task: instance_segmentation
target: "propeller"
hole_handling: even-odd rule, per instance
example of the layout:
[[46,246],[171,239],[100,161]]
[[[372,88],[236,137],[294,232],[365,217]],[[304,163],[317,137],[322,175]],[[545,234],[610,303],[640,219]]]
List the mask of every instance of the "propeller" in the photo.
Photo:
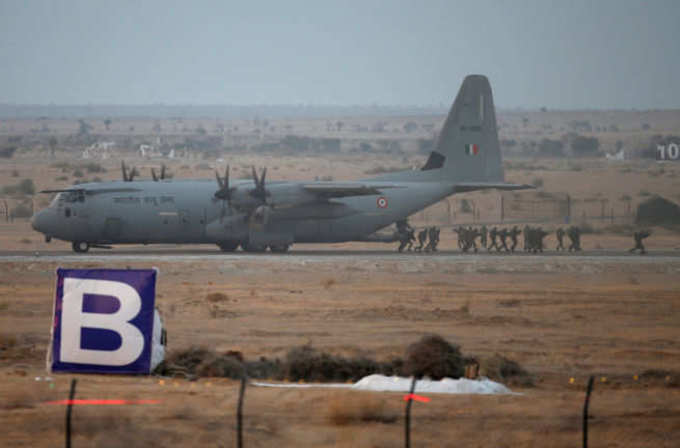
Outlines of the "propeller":
[[229,165],[226,166],[224,179],[220,177],[216,170],[215,173],[216,178],[219,188],[214,194],[215,199],[225,200],[230,203],[231,201],[232,194],[236,189],[236,187],[230,187],[229,182],[229,177],[230,169]]
[[265,183],[267,168],[265,167],[262,171],[261,176],[258,178],[255,167],[252,167],[252,177],[256,187],[248,192],[253,198],[257,199],[262,203],[249,215],[249,224],[251,227],[260,226],[266,226],[269,220],[270,215],[272,211],[272,206],[267,203],[267,197],[269,194],[265,187]]
[[252,168],[252,176],[256,187],[248,192],[253,197],[260,200],[264,204],[266,204],[266,199],[268,194],[265,188],[265,180],[266,176],[267,168],[263,168],[261,177],[258,180],[258,177],[254,165]]
[[136,168],[137,167],[134,167],[128,172],[127,168],[124,162],[125,161],[121,161],[121,166],[123,181],[126,182],[132,182],[137,175],[139,175],[139,173]]
[[161,166],[160,176],[157,176],[154,168],[152,166],[151,171],[152,177],[154,181],[164,180],[166,177],[166,167],[163,163]]
[[231,209],[231,204],[232,194],[236,189],[236,187],[230,187],[229,178],[230,169],[229,165],[226,166],[224,179],[223,177],[222,179],[216,169],[215,174],[216,178],[219,188],[214,194],[214,198],[222,201],[222,208],[220,217],[220,221],[224,220],[225,212],[225,200]]

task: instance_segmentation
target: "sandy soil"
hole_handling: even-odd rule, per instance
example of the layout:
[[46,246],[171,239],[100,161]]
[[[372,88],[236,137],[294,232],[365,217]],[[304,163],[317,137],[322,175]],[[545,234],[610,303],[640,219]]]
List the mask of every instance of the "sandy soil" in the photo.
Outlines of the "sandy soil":
[[[433,396],[431,403],[414,405],[414,443],[431,446],[573,446],[580,441],[580,416],[585,382],[591,373],[598,378],[592,403],[591,441],[610,446],[673,446],[680,432],[678,323],[680,318],[680,261],[674,257],[659,259],[632,257],[595,259],[588,257],[459,257],[454,261],[448,258],[407,256],[397,259],[364,255],[329,259],[298,256],[173,262],[161,257],[158,296],[173,350],[195,345],[241,351],[249,358],[283,356],[290,347],[307,343],[338,354],[371,356],[382,360],[403,353],[407,345],[426,333],[438,333],[461,346],[464,353],[483,357],[498,353],[518,361],[535,377],[536,388],[512,387],[520,396]],[[156,399],[162,404],[103,408],[76,408],[74,424],[78,445],[96,444],[105,446],[201,443],[206,446],[231,446],[234,441],[234,414],[238,385],[234,381],[203,378],[197,382],[168,379],[92,376],[80,376],[78,397]],[[48,339],[56,262],[37,261],[33,262],[0,262],[0,332],[4,339],[15,337],[16,345],[0,360],[0,417],[10,429],[0,434],[0,444],[7,446],[52,446],[62,442],[63,408],[42,402],[66,396],[71,375],[53,375],[53,382],[35,381],[35,377],[44,375],[44,357]],[[247,389],[245,436],[248,446],[393,446],[402,444],[402,395],[319,390]],[[334,417],[338,408],[351,410],[357,400],[374,414],[393,423],[357,420],[341,425]],[[117,262],[113,256],[107,266],[149,267],[151,262]],[[223,292],[228,299],[214,304],[205,298],[211,292]],[[60,266],[97,266],[101,263],[61,262]],[[669,372],[650,376],[651,368]]]
[[[160,267],[157,303],[164,314],[171,351],[199,344],[219,350],[241,350],[247,358],[283,356],[293,346],[309,343],[336,354],[365,355],[381,359],[402,355],[408,345],[426,333],[438,333],[461,346],[463,353],[484,357],[498,353],[520,362],[536,380],[533,389],[511,385],[521,396],[432,396],[432,402],[414,404],[413,443],[418,446],[484,446],[571,447],[579,444],[584,387],[590,374],[597,378],[591,409],[591,445],[618,447],[675,447],[680,436],[680,257],[680,235],[657,227],[645,243],[654,257],[627,256],[624,251],[632,246],[630,215],[617,220],[618,230],[598,218],[601,202],[621,216],[627,194],[632,208],[653,193],[678,201],[680,165],[642,162],[608,163],[590,160],[506,160],[506,180],[528,184],[540,179],[547,193],[565,193],[595,206],[587,211],[587,222],[599,232],[583,235],[583,248],[592,256],[457,256],[452,223],[474,222],[471,214],[461,212],[462,198],[473,200],[481,222],[498,223],[500,195],[492,192],[455,196],[411,217],[414,226],[443,225],[441,248],[449,252],[439,256],[393,255],[394,246],[352,243],[346,244],[295,246],[291,256],[221,256],[214,247],[144,249],[132,246],[104,253],[105,259],[72,258],[69,243],[45,243],[24,219],[0,225],[0,446],[49,447],[63,442],[63,407],[43,402],[66,397],[71,375],[52,375],[51,381],[35,381],[46,374],[44,362],[49,336],[56,267]],[[125,398],[161,400],[161,404],[114,407],[77,407],[74,412],[75,446],[234,446],[237,384],[228,380],[203,378],[195,382],[149,377],[79,376],[79,398]],[[402,394],[357,393],[348,391],[267,389],[250,387],[244,412],[246,446],[402,446]],[[231,164],[235,177],[244,176],[252,166],[268,166],[270,179],[305,179],[328,176],[338,179],[368,178],[375,167],[403,167],[421,163],[426,157],[410,150],[401,155],[283,156],[232,153],[222,162],[198,160],[166,161],[177,178],[213,177],[212,168]],[[19,152],[0,166],[0,186],[14,185],[24,178],[34,179],[37,189],[65,187],[81,179],[45,158],[44,148]],[[672,132],[678,113],[657,122],[641,112],[621,124],[622,133],[598,134],[609,150],[620,137],[649,138],[638,131],[641,122],[652,122],[652,132]],[[557,137],[564,129],[540,133],[542,114],[530,115],[533,130],[522,127],[523,111],[501,118],[502,133],[514,138]],[[85,173],[83,178],[119,179],[119,160],[107,160],[105,173]],[[146,175],[161,162],[127,158]],[[325,120],[309,124],[308,135],[325,135]],[[58,150],[56,162],[86,163]],[[223,292],[228,298],[216,304],[205,299],[212,292]],[[48,195],[36,195],[33,200],[36,209],[48,204]],[[159,256],[153,260],[133,258],[135,251]],[[188,259],[174,256],[184,251],[207,256]],[[112,132],[125,133],[129,123],[120,121]],[[353,416],[347,423],[337,420],[339,411]],[[73,121],[62,132],[74,132]],[[9,197],[11,208],[21,199]],[[7,258],[18,253],[30,258]],[[575,117],[556,117],[565,123]],[[552,235],[546,246],[555,247]]]

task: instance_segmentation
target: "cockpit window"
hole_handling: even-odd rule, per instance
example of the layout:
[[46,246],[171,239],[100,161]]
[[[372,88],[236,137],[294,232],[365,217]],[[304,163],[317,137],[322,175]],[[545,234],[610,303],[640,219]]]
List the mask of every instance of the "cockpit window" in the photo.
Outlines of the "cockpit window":
[[85,202],[85,195],[83,191],[65,191],[57,194],[54,198],[50,204],[50,207],[60,206],[66,203]]

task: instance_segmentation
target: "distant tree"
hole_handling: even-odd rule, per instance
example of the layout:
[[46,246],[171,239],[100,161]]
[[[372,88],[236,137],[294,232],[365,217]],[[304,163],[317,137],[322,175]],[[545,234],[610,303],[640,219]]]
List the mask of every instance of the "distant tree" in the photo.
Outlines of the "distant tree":
[[412,121],[407,121],[403,126],[403,128],[404,132],[409,133],[416,131],[418,129],[418,125],[416,122]]
[[103,122],[104,122],[105,127],[107,131],[109,131],[112,120],[110,118],[106,118]]
[[550,157],[560,157],[564,156],[563,147],[563,143],[559,140],[553,140],[545,138],[539,142],[538,147],[539,154],[543,156]]
[[579,135],[573,138],[571,142],[571,147],[574,154],[578,156],[585,156],[583,157],[593,156],[597,155],[599,147],[599,142],[598,138],[594,137],[587,137]]
[[55,158],[55,154],[57,145],[58,145],[58,141],[56,137],[55,136],[51,136],[48,141],[48,143],[50,151],[50,156],[51,158]]
[[650,126],[648,123],[642,123],[641,127],[643,131],[644,130],[650,130],[651,127]]
[[84,121],[83,119],[79,119],[78,121],[79,125],[79,129],[78,134],[80,136],[89,134],[89,132],[92,128],[92,126]]
[[159,121],[156,121],[153,126],[152,129],[153,132],[157,134],[161,132],[162,130],[162,129],[161,125]]
[[35,187],[34,183],[32,179],[22,179],[17,186],[17,191],[20,193],[27,195],[31,195],[35,194]]
[[12,158],[17,148],[16,146],[6,146],[8,147],[0,148],[0,158],[8,158],[6,159]]
[[336,128],[338,132],[342,131],[342,129],[344,126],[344,122],[338,120],[336,123]]

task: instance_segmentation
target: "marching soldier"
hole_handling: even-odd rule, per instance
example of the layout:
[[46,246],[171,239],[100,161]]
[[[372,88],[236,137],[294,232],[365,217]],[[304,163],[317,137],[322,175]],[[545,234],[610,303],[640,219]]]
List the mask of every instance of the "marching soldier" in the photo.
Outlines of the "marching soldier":
[[651,235],[651,231],[645,230],[640,230],[642,231],[635,232],[633,236],[635,241],[635,247],[628,251],[632,253],[639,249],[639,254],[646,254],[645,248],[642,242],[643,240]]
[[563,251],[566,249],[565,248],[563,244],[563,240],[565,233],[565,232],[563,228],[559,227],[556,231],[556,236],[558,243],[558,244],[556,248],[557,251]]
[[527,253],[530,249],[530,238],[531,228],[528,224],[524,226],[523,233],[523,250]]
[[568,250],[569,252],[576,251],[581,251],[580,242],[580,229],[576,226],[570,226],[567,230],[567,235],[570,240],[570,244]]
[[488,247],[487,248],[488,251],[491,251],[493,249],[499,250],[496,239],[497,237],[498,231],[496,227],[492,227],[489,233],[490,242]]
[[496,249],[498,250],[499,252],[502,247],[502,250],[506,252],[509,251],[506,240],[508,236],[508,232],[506,228],[502,228],[500,232],[498,232],[499,236],[499,240],[501,244],[501,247]]
[[511,239],[511,246],[510,251],[514,253],[516,247],[518,243],[518,235],[523,232],[516,226],[512,226],[514,227],[510,230],[509,235]]
[[417,252],[421,252],[423,249],[427,240],[428,230],[429,229],[425,228],[418,233],[418,240],[419,246],[414,249]]
[[482,225],[480,232],[480,246],[485,248],[487,244],[487,237],[488,231],[486,225]]

